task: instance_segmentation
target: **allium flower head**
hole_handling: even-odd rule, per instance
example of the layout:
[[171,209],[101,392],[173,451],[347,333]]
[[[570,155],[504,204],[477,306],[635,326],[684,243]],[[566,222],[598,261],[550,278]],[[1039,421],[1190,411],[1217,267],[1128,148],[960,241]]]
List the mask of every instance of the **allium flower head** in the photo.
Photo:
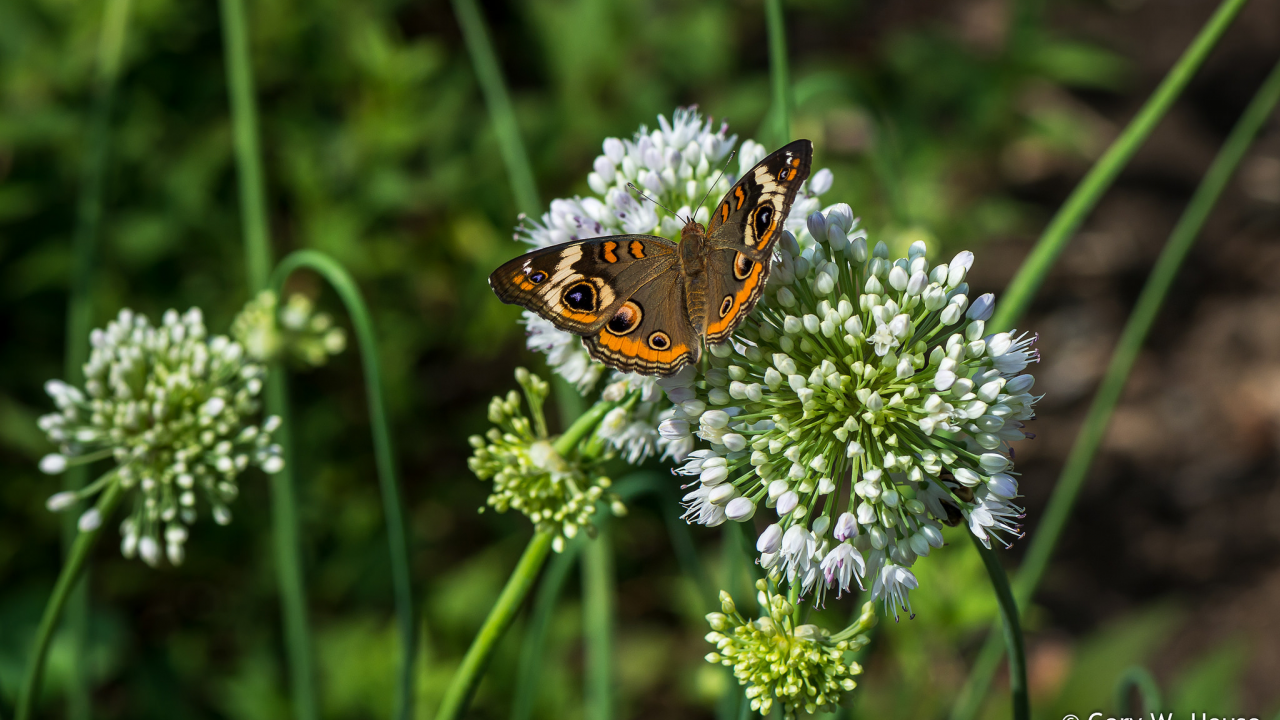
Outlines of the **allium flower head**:
[[271,291],[262,291],[236,316],[231,328],[231,336],[244,347],[250,357],[259,362],[269,362],[284,355],[304,365],[315,367],[324,365],[330,356],[340,354],[346,347],[346,334],[342,328],[334,325],[332,318],[326,313],[316,312],[312,301],[303,294],[292,294],[283,307],[279,306],[277,295]]
[[[580,528],[594,534],[593,518],[598,500],[606,500],[616,515],[626,514],[625,507],[617,496],[607,491],[612,482],[597,470],[598,464],[612,456],[607,454],[583,452],[583,448],[559,449],[548,436],[542,406],[548,392],[548,383],[520,367],[515,374],[529,404],[529,418],[522,413],[520,394],[512,390],[505,398],[495,397],[489,405],[489,419],[495,426],[483,437],[476,435],[469,439],[475,451],[467,463],[479,479],[493,481],[493,490],[486,503],[500,513],[512,508],[528,517],[539,530],[555,533],[553,545],[557,552],[563,549],[565,540],[575,538]],[[606,447],[604,439],[597,435],[592,440],[599,439],[596,450]]]
[[[716,124],[692,108],[678,108],[669,120],[660,114],[656,130],[642,126],[631,139],[607,138],[586,181],[593,195],[553,200],[541,219],[523,219],[514,237],[537,247],[614,234],[655,234],[678,242],[687,215],[705,224],[710,214],[707,207],[695,207],[706,195],[712,207],[741,175],[765,157],[768,149],[752,140],[743,141],[736,160],[719,175],[738,138],[728,134],[728,123]],[[591,359],[577,337],[559,330],[527,310],[522,321],[528,329],[528,348],[545,352],[553,369],[585,393],[596,385],[605,367]],[[832,173],[825,169],[815,172],[798,193],[786,226],[796,232],[802,231],[806,215],[820,207],[817,197],[831,187]],[[666,208],[637,197],[626,185],[632,183]]]
[[799,713],[833,712],[843,694],[856,688],[854,677],[862,672],[860,664],[846,659],[846,653],[857,650],[868,642],[865,632],[875,624],[876,617],[870,603],[864,605],[862,615],[854,625],[835,635],[815,625],[795,625],[792,615],[795,607],[782,596],[769,594],[767,584],[762,580],[757,583],[760,605],[767,613],[755,621],[746,621],[727,592],[721,592],[722,612],[708,614],[707,619],[713,631],[705,637],[718,649],[706,656],[707,661],[731,667],[740,684],[744,685],[753,710],[767,717],[777,702],[784,718],[795,718]]
[[[58,493],[49,499],[49,508],[60,511],[116,482],[135,492],[132,512],[122,524],[122,551],[127,558],[138,554],[151,565],[159,564],[162,547],[173,564],[181,563],[188,526],[195,521],[200,502],[207,503],[216,522],[226,525],[232,517],[228,506],[238,494],[237,477],[252,464],[271,474],[283,468],[279,447],[270,441],[280,419],[273,417],[254,425],[265,370],[247,357],[241,345],[222,336],[208,337],[200,311],[194,308],[183,314],[168,310],[160,326],[152,326],[145,317],[123,309],[112,323],[91,333],[91,355],[84,367],[86,381],[84,391],[56,379],[45,386],[59,411],[40,417],[39,426],[61,450],[42,459],[43,471],[56,474],[71,465],[111,458],[117,467],[83,491]],[[101,520],[92,509],[81,518],[81,529],[94,529]]]
[[[710,348],[708,367],[666,385],[676,407],[666,426],[675,440],[681,431],[710,445],[693,453],[678,473],[698,476],[702,487],[715,487],[719,503],[739,503],[738,520],[753,516],[744,505],[772,507],[778,520],[765,533],[780,541],[761,549],[760,564],[820,601],[828,588],[843,592],[873,577],[873,595],[896,608],[910,609],[905,596],[917,584],[909,566],[944,543],[939,525],[965,522],[984,544],[1018,535],[1019,509],[1011,443],[1025,437],[1024,423],[1033,417],[1032,377],[1023,370],[1039,357],[1028,334],[986,332],[985,321],[993,312],[992,295],[971,299],[965,279],[974,255],[964,251],[946,263],[930,264],[922,241],[912,244],[907,257],[891,260],[883,242],[869,251],[866,236],[847,205],[838,205],[808,218],[806,246],[784,234],[764,298],[730,342]],[[712,525],[729,513],[690,512],[687,518]],[[710,501],[694,491],[686,500],[693,506]]]

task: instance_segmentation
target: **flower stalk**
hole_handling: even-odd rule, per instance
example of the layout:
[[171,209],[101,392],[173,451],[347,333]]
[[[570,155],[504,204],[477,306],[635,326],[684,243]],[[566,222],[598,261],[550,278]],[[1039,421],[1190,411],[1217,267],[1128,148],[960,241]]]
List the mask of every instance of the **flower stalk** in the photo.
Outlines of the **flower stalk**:
[[16,708],[16,720],[29,720],[40,689],[46,656],[64,607],[85,567],[90,553],[105,523],[113,514],[123,495],[122,483],[118,479],[109,482],[99,496],[94,508],[100,521],[96,527],[80,530],[57,580],[51,597],[45,608],[26,667],[26,672]]
[[[1036,589],[1073,507],[1136,359],[1177,273],[1209,214],[1255,136],[1280,100],[1280,64],[1276,65],[1261,86],[1224,143],[1202,180],[1157,260],[1120,337],[1106,371],[1047,505],[1041,524],[1030,544],[1014,584],[1016,598],[1024,608]],[[1000,660],[1002,649],[993,628],[977,659],[951,716],[952,720],[968,720],[975,716]]]
[[784,17],[781,0],[765,0],[766,20],[768,35],[772,97],[771,118],[773,122],[774,145],[779,148],[791,140],[791,117],[793,101],[789,75]]
[[1030,716],[1027,683],[1027,674],[1024,639],[1020,624],[1018,608],[1004,570],[992,549],[983,545],[975,535],[972,539],[988,573],[999,605],[1005,641],[1009,659],[1010,693],[1014,720],[1029,720]]

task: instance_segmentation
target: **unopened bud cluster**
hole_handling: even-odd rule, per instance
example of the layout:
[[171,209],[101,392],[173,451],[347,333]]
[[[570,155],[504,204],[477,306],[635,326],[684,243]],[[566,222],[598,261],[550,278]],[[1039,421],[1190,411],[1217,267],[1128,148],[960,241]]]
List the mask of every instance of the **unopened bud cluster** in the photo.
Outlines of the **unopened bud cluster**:
[[277,295],[271,291],[261,291],[234,320],[231,330],[232,337],[243,346],[250,357],[259,362],[270,362],[285,356],[303,365],[318,367],[326,364],[329,357],[340,353],[346,348],[346,334],[327,313],[317,312],[311,299],[301,294],[292,294],[283,307],[279,306]]
[[872,576],[875,597],[909,610],[906,594],[917,582],[909,566],[944,543],[940,525],[964,522],[985,545],[1000,533],[1017,536],[1021,509],[1011,502],[1018,496],[1010,443],[1027,437],[1023,423],[1033,417],[1032,377],[1022,372],[1038,355],[1029,336],[985,331],[994,308],[991,294],[970,300],[966,278],[974,256],[963,251],[948,263],[930,264],[923,241],[912,244],[907,257],[891,260],[883,242],[871,249],[846,204],[808,217],[806,247],[785,233],[764,299],[729,342],[710,348],[709,366],[699,374],[691,370],[662,383],[677,409],[659,430],[672,440],[696,435],[711,447],[694,451],[679,472],[700,480],[686,498],[687,519],[709,525],[750,519],[761,506],[773,509],[778,519],[759,537],[760,564],[820,600],[829,588],[843,593]]
[[[515,373],[530,407],[530,416],[523,415],[520,394],[513,390],[505,398],[495,397],[489,405],[489,419],[495,426],[483,437],[477,435],[469,438],[474,451],[467,464],[479,479],[493,481],[493,490],[486,503],[500,513],[513,509],[527,516],[539,530],[554,533],[553,548],[563,550],[565,540],[574,538],[581,529],[593,534],[592,518],[600,500],[608,501],[614,514],[625,514],[625,507],[615,495],[607,491],[612,482],[597,469],[603,456],[591,458],[578,447],[561,452],[547,435],[542,406],[549,389],[545,381],[521,368]],[[608,446],[597,436],[588,434],[588,441],[602,449]]]
[[752,710],[766,716],[778,705],[784,718],[794,718],[800,713],[833,712],[843,695],[856,687],[855,677],[862,672],[862,667],[847,656],[869,642],[864,632],[875,624],[876,617],[870,603],[865,604],[859,622],[834,636],[824,629],[812,624],[796,625],[793,620],[794,606],[785,597],[770,593],[766,581],[757,581],[759,603],[765,615],[749,622],[739,611],[729,593],[721,591],[722,612],[706,615],[712,630],[705,638],[717,648],[706,656],[706,661],[730,667],[745,691]]
[[[237,477],[251,465],[273,474],[284,466],[279,447],[270,440],[279,418],[255,424],[265,370],[247,357],[241,345],[223,336],[209,337],[198,308],[182,314],[169,310],[158,327],[145,317],[123,309],[112,323],[91,333],[91,355],[84,367],[86,382],[83,390],[56,379],[45,386],[58,411],[39,418],[39,426],[59,448],[59,452],[45,456],[39,465],[45,473],[59,473],[72,465],[110,458],[116,467],[83,491],[58,493],[47,501],[51,510],[63,510],[115,483],[134,492],[133,510],[122,524],[122,551],[127,558],[137,555],[153,566],[160,562],[162,550],[173,565],[182,562],[189,526],[195,521],[200,503],[207,504],[216,523],[227,524],[232,517],[228,506],[238,495]],[[81,530],[96,529],[102,520],[93,509],[81,516]]]

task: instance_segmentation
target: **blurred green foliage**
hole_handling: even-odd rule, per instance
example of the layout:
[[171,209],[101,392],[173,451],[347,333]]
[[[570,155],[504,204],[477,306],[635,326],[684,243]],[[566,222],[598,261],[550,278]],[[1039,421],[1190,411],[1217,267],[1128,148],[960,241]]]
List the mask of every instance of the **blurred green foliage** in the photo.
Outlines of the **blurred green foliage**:
[[[402,465],[423,623],[418,708],[427,718],[530,531],[519,518],[476,513],[486,489],[465,470],[466,436],[484,428],[484,405],[525,358],[514,308],[497,303],[484,280],[490,269],[519,250],[509,239],[515,215],[497,145],[447,2],[278,0],[249,7],[276,254],[306,246],[332,254],[358,278],[376,317]],[[832,198],[850,202],[876,235],[903,245],[925,235],[943,252],[1037,224],[1036,188],[1087,163],[1099,150],[1109,130],[1070,90],[1113,91],[1125,82],[1125,63],[1096,46],[1060,37],[998,2],[959,26],[944,12],[889,16],[873,4],[809,0],[788,5],[798,134],[815,140],[819,163],[836,171]],[[49,406],[40,386],[60,374],[70,239],[82,162],[101,4],[52,0],[0,2],[0,562],[0,708],[12,704],[28,642],[58,567],[58,522],[42,506],[57,484],[34,469],[47,447],[33,420]],[[155,316],[168,307],[201,306],[212,328],[224,328],[248,296],[243,274],[220,30],[216,4],[136,0],[113,124],[103,238],[94,291],[98,325],[124,305]],[[651,3],[638,0],[513,0],[484,4],[545,199],[585,191],[585,175],[605,136],[625,136],[681,103],[729,120],[741,138],[753,137],[769,106],[763,10],[759,2]],[[280,718],[288,708],[264,484],[247,482],[231,527],[199,526],[182,568],[154,571],[102,546],[93,565],[94,628],[89,659],[99,717]],[[308,574],[325,718],[385,717],[389,713],[395,652],[385,545],[357,359],[351,354],[292,382]],[[618,689],[623,715],[707,716],[722,692],[738,692],[721,671],[706,664],[698,591],[672,554],[662,517],[675,511],[649,498],[616,524],[619,594]],[[881,627],[855,701],[855,716],[940,717],[964,678],[966,655],[995,612],[979,559],[952,535],[954,547],[923,565],[916,620]],[[1072,650],[1056,690],[1043,690],[1037,706],[1068,709],[1105,701],[1119,672],[1154,653],[1173,616],[1161,610],[1104,631]],[[581,614],[572,580],[552,622],[535,716],[573,719],[581,714]],[[1185,674],[1177,702],[1228,705],[1242,647],[1231,643]],[[507,636],[476,702],[477,718],[506,715],[522,625]],[[717,533],[694,529],[701,555],[723,586],[730,582]],[[44,708],[54,716],[67,672],[67,649],[54,646]],[[295,285],[335,310],[316,282],[304,276]],[[842,600],[823,611],[835,626],[854,606]],[[991,717],[1007,712],[1002,699],[990,701]]]

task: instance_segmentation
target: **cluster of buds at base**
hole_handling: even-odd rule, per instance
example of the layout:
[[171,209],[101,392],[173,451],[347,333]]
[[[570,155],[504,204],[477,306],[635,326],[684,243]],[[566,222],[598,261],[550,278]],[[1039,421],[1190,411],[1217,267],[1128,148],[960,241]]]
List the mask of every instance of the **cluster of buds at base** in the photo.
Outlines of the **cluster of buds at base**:
[[615,493],[608,492],[612,481],[600,471],[600,465],[610,457],[608,443],[597,435],[587,434],[577,447],[560,448],[548,435],[542,407],[550,389],[545,381],[520,367],[515,374],[529,406],[529,417],[522,414],[520,394],[512,390],[505,398],[495,397],[489,405],[489,419],[495,426],[483,436],[471,436],[470,443],[475,450],[467,464],[480,480],[493,480],[493,490],[486,503],[500,513],[513,509],[527,516],[538,530],[554,534],[553,547],[557,552],[563,550],[566,540],[575,538],[581,529],[593,537],[595,530],[592,518],[600,501],[606,502],[615,515],[624,515],[627,509]]
[[870,642],[865,634],[877,621],[871,602],[864,604],[861,615],[853,625],[834,635],[816,625],[795,623],[795,605],[783,596],[771,593],[766,580],[756,582],[762,617],[749,621],[739,613],[730,593],[720,591],[722,612],[706,615],[712,630],[705,638],[718,649],[705,657],[708,662],[730,667],[744,690],[753,710],[767,717],[777,703],[784,718],[794,718],[800,713],[833,712],[846,694],[858,685],[854,678],[862,672],[862,667],[848,656]]
[[[46,503],[51,510],[65,510],[117,483],[132,495],[132,510],[121,526],[123,554],[157,566],[163,554],[175,565],[182,561],[184,544],[201,503],[207,504],[215,521],[225,525],[231,521],[230,503],[238,496],[237,477],[251,465],[273,474],[284,467],[280,449],[270,438],[281,422],[274,416],[255,424],[266,369],[247,356],[240,344],[222,336],[209,337],[198,308],[186,312],[166,311],[160,326],[152,326],[146,317],[124,310],[106,328],[92,331],[90,357],[84,368],[86,380],[84,390],[54,379],[45,385],[58,411],[41,417],[38,424],[60,450],[43,458],[39,467],[48,474],[60,473],[70,466],[111,459],[116,467],[81,491],[56,493]],[[103,520],[93,508],[80,517],[81,530],[95,530]]]

